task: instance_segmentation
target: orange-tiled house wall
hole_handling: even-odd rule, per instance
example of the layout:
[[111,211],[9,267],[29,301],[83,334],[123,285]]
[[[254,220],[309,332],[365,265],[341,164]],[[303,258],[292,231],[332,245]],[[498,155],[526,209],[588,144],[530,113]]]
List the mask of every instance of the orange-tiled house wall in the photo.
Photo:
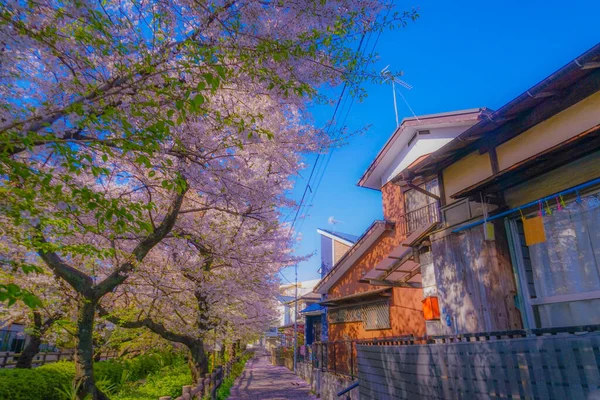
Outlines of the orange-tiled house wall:
[[[329,341],[353,339],[368,339],[373,338],[403,336],[411,334],[418,336],[425,335],[425,322],[422,307],[423,289],[393,288],[392,293],[390,312],[391,329],[379,330],[365,330],[362,322],[333,324],[329,326]],[[400,228],[384,233],[342,277],[331,288],[328,292],[328,298],[334,298],[373,290],[379,288],[365,283],[358,283],[359,279],[383,259],[398,245],[406,238],[400,232]],[[401,190],[398,186],[388,183],[382,189],[384,219],[399,223],[404,208]]]

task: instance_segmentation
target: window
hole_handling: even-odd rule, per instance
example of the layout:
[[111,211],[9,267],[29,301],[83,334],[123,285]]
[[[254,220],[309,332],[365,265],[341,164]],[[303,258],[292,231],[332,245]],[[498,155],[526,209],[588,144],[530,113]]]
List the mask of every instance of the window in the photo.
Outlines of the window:
[[531,327],[552,327],[595,324],[600,324],[600,195],[593,195],[568,204],[561,210],[553,209],[552,214],[548,213],[542,217],[546,238],[546,242],[526,246],[521,221],[515,220],[511,222],[511,234],[515,247],[521,292],[526,301],[527,315]]
[[366,330],[384,329],[388,329],[391,327],[390,322],[390,308],[388,300],[368,304],[353,306],[334,308],[328,310],[329,322],[333,324],[338,323],[359,322],[363,322],[364,326]]
[[330,323],[339,323],[354,322],[358,322],[362,321],[362,306],[350,306],[348,307],[343,307],[331,309],[328,312],[330,319]]
[[391,328],[390,321],[390,314],[389,303],[386,301],[382,302],[374,303],[364,306],[364,321],[365,329],[368,330],[387,329]]

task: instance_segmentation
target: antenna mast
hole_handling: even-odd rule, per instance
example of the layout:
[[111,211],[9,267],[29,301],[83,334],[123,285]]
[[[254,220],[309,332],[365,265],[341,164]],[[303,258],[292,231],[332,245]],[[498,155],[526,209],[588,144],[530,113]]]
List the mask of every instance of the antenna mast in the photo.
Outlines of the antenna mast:
[[[382,69],[381,74],[384,78],[384,82],[391,81],[392,85],[393,97],[395,114],[396,122],[396,127],[400,126],[399,120],[397,104],[395,84],[398,84],[407,89],[410,90],[412,89],[412,86],[405,82],[393,76],[389,69],[389,65]],[[403,96],[402,97],[406,103],[406,101]],[[411,111],[412,113],[412,108]]]

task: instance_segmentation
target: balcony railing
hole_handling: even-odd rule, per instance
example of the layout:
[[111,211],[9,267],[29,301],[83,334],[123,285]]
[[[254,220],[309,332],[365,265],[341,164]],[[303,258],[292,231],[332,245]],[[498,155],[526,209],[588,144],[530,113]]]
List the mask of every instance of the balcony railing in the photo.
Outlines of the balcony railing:
[[405,235],[407,236],[421,227],[431,224],[435,222],[440,222],[440,212],[439,203],[436,201],[425,206],[408,212],[403,215],[400,220],[400,228]]

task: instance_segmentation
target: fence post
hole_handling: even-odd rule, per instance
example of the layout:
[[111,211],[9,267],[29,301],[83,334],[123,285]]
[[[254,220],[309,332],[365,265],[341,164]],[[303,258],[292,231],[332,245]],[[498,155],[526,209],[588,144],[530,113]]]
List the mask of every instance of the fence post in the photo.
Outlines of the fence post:
[[353,345],[354,341],[352,339],[349,344],[350,344],[350,367],[350,373],[351,379],[354,379],[354,354],[353,350],[354,346]]
[[337,356],[336,352],[337,342],[333,342],[333,360],[332,358],[333,364],[333,368],[335,374],[337,371]]
[[172,397],[170,396],[162,396],[158,399],[161,400],[172,400]]

